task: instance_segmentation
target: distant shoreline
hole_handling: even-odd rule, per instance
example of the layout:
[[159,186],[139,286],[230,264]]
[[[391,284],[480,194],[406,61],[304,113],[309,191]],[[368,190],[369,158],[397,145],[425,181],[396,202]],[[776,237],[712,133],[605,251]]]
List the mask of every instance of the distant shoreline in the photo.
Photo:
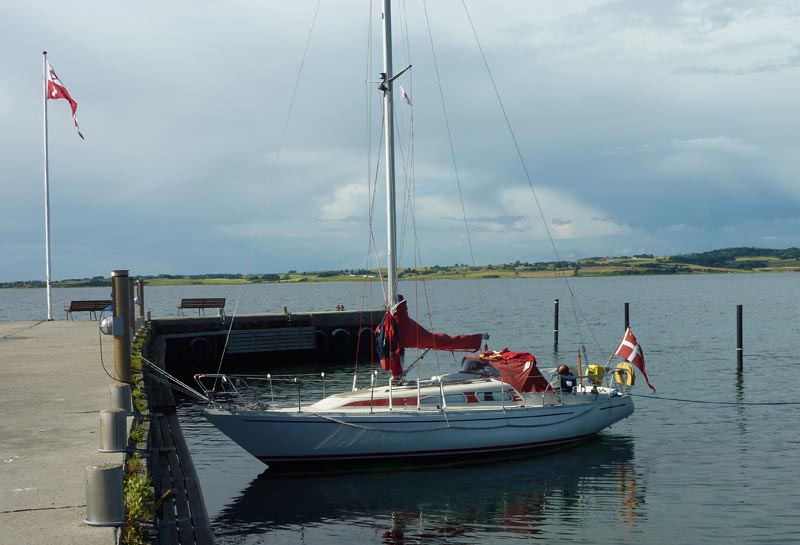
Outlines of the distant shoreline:
[[[647,254],[617,257],[590,258],[574,261],[525,263],[517,261],[511,264],[474,266],[462,265],[401,268],[398,272],[399,280],[412,280],[417,279],[438,280],[576,277],[640,276],[690,274],[750,273],[769,272],[800,272],[800,249],[729,248],[702,253],[671,256],[654,256]],[[197,275],[132,276],[143,280],[147,286],[295,283],[312,282],[377,281],[386,275],[375,270],[346,269],[342,270],[253,274],[233,274],[225,273]],[[80,279],[70,279],[51,282],[51,286],[59,288],[106,287],[111,286],[111,279],[104,276]],[[1,282],[0,288],[45,288],[45,282],[38,280]]]

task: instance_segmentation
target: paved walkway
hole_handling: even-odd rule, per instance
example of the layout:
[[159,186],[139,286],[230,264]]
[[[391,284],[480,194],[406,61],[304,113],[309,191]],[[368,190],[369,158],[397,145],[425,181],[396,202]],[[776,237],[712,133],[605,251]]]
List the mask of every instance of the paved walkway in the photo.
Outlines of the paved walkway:
[[[109,387],[113,382],[106,374],[101,364],[98,325],[96,321],[53,321],[49,322],[0,323],[0,544],[50,544],[110,545],[114,543],[114,529],[87,526],[83,521],[86,516],[86,467],[97,463],[122,461],[121,454],[104,454],[99,452],[99,411],[110,407]],[[113,338],[103,335],[102,352],[106,367],[113,373]]]

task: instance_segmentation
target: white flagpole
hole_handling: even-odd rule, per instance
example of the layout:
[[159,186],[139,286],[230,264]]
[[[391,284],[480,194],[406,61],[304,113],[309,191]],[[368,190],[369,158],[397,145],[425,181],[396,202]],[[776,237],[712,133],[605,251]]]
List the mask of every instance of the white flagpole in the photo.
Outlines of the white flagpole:
[[45,202],[45,232],[46,254],[46,288],[47,310],[47,320],[52,322],[51,285],[50,240],[50,218],[49,195],[48,143],[47,101],[47,51],[43,51],[43,73],[44,77],[43,82],[44,88],[42,96],[43,100],[44,148],[44,180]]

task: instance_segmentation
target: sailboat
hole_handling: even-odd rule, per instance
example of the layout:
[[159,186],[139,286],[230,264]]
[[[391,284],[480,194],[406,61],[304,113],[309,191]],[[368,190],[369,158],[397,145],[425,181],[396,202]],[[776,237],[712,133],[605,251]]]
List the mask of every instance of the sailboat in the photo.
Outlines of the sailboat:
[[[632,414],[634,407],[621,373],[596,374],[586,380],[571,375],[568,370],[547,379],[538,369],[534,355],[523,352],[480,350],[485,334],[452,336],[428,331],[409,317],[406,299],[397,294],[396,231],[394,172],[393,82],[401,73],[393,74],[391,44],[391,12],[389,0],[383,2],[384,72],[380,76],[379,90],[383,93],[387,192],[387,312],[376,331],[376,346],[383,368],[392,375],[386,384],[380,384],[373,372],[370,387],[343,391],[313,402],[284,405],[261,401],[244,378],[220,374],[197,375],[195,379],[211,403],[203,414],[219,430],[272,469],[312,465],[317,469],[348,462],[376,462],[438,460],[558,447],[584,440]],[[404,348],[474,352],[463,358],[460,370],[424,379],[409,380],[401,358]]]

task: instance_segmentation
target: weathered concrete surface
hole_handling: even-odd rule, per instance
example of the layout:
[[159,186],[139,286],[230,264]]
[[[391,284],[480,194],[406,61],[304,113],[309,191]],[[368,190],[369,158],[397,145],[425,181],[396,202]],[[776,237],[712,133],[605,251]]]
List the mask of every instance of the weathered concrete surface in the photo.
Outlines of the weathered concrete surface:
[[[122,461],[122,455],[99,453],[99,411],[110,407],[109,385],[113,383],[101,366],[98,321],[53,321],[49,322],[0,323],[0,544],[114,544],[114,529],[86,526],[86,468],[97,463]],[[113,341],[104,335],[102,347],[106,368],[113,373]]]

